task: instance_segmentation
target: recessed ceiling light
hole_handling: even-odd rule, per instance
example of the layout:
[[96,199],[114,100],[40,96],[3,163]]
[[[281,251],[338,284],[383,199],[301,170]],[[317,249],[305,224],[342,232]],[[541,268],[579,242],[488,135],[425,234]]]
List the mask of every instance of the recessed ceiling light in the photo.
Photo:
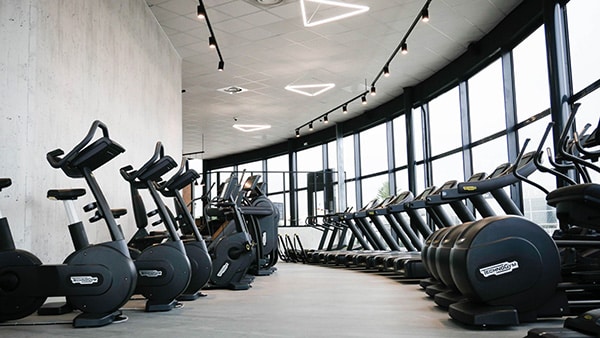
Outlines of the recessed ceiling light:
[[271,128],[271,125],[254,125],[238,124],[234,124],[233,126],[234,128],[244,132],[253,132],[257,131]]
[[296,85],[289,85],[285,87],[286,90],[298,93],[303,95],[310,96],[316,96],[321,94],[328,90],[329,90],[335,87],[335,83],[327,83],[325,84],[318,84]]
[[[310,27],[319,25],[346,18],[363,13],[369,10],[368,6],[352,4],[342,2],[338,1],[322,0],[300,0],[302,16],[305,27]],[[318,20],[313,20],[317,12],[320,8],[321,3],[322,4],[351,10],[340,14],[328,17]],[[312,14],[307,15],[305,2],[317,3],[316,9],[314,10]]]

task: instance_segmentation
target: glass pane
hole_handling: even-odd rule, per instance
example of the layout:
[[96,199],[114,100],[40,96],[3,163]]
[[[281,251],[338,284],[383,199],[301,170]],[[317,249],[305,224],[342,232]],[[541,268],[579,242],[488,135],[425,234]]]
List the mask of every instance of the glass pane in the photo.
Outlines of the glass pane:
[[478,73],[468,80],[469,109],[471,124],[471,133],[472,141],[476,141],[492,134],[506,129],[505,117],[503,83],[501,59],[499,59]]
[[382,171],[387,171],[387,147],[386,124],[381,124],[360,133],[361,173],[363,176]]
[[323,169],[323,163],[322,146],[319,145],[308,149],[297,152],[297,156],[298,188],[303,188],[307,187],[307,172],[322,171]]
[[351,209],[356,211],[356,210],[360,208],[361,207],[357,205],[356,200],[356,183],[355,181],[351,181],[347,183],[346,184],[346,196],[347,200],[346,203],[347,207],[353,207],[353,209]]
[[398,171],[395,173],[396,185],[396,193],[399,193],[410,190],[409,188],[408,181],[408,174],[407,170],[400,170],[402,171]]
[[429,102],[429,110],[430,132],[432,155],[443,153],[449,150],[457,148],[462,146],[461,135],[459,100],[459,94],[458,87],[456,87]]
[[308,203],[307,190],[300,190],[302,191],[298,191],[298,216],[297,223],[295,224],[301,225],[305,225],[306,223],[306,219],[308,216]]
[[600,13],[600,1],[594,0],[573,0],[568,3],[567,7],[569,38],[571,65],[573,76],[573,88],[575,92],[579,91],[600,78],[600,67],[597,66],[598,62],[598,55],[600,51],[600,45],[596,42],[600,33],[600,23],[597,19],[598,13]]
[[501,137],[472,148],[473,173],[484,172],[490,175],[496,167],[504,163],[508,160],[506,136]]
[[415,155],[415,161],[419,161],[424,159],[423,146],[423,135],[422,131],[423,125],[422,126],[423,118],[422,120],[423,115],[421,108],[417,108],[412,110],[413,128],[414,143]]
[[438,187],[442,185],[449,180],[463,181],[464,174],[463,173],[462,156],[461,152],[456,154],[453,154],[434,161],[432,162],[433,180],[434,184]]
[[289,187],[288,180],[288,176],[287,172],[289,171],[288,162],[288,155],[282,155],[277,157],[271,158],[267,160],[267,171],[268,169],[267,178],[268,178],[267,191],[270,193],[281,192],[285,190]]
[[406,125],[406,119],[404,115],[393,120],[394,144],[395,167],[399,167],[407,164]]
[[344,158],[343,160],[344,164],[344,168],[346,176],[346,179],[355,178],[354,157],[354,134],[343,138],[343,149],[344,155],[343,153]]
[[550,107],[550,102],[545,44],[544,27],[540,27],[533,33],[517,46],[513,49],[515,92],[518,122],[522,121]]
[[389,188],[388,176],[389,175],[385,174],[362,180],[362,194],[363,196],[361,205],[364,205],[368,202],[376,198],[380,200],[390,195]]
[[328,164],[327,168],[329,168],[335,171],[337,171],[337,150],[336,141],[333,141],[327,144],[328,154]]
[[253,162],[244,164],[238,166],[238,170],[240,173],[244,170],[246,170],[246,177],[248,177],[248,175],[261,175],[262,177],[262,169],[263,171],[262,165],[262,161],[257,161]]

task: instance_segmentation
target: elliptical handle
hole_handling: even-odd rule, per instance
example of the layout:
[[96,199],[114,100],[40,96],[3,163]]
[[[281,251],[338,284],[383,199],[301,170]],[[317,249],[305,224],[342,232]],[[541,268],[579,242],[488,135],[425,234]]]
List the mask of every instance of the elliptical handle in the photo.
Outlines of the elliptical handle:
[[[524,142],[513,167],[512,173],[516,178],[533,186],[544,192],[545,194],[549,194],[549,191],[542,186],[535,182],[534,182],[520,174],[518,171],[520,163],[522,160],[525,150],[527,146],[530,141],[530,138],[527,138]],[[534,162],[543,154],[538,151],[535,155]]]
[[91,141],[95,134],[98,128],[102,130],[103,136],[107,138],[109,137],[108,130],[107,126],[102,122],[98,120],[95,120],[89,130],[88,133],[81,142],[78,143],[68,154],[61,158],[59,157],[65,153],[62,149],[56,149],[47,153],[47,160],[53,168],[62,168],[66,163],[72,159]]

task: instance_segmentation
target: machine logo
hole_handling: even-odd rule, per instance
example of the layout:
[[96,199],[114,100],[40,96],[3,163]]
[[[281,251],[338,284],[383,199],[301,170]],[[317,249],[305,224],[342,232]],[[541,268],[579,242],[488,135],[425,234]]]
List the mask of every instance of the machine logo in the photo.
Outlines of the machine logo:
[[266,231],[262,233],[262,238],[263,246],[267,246],[267,235]]
[[98,283],[99,280],[98,277],[88,276],[71,276],[70,279],[72,284],[86,285],[90,285]]
[[217,275],[217,277],[222,277],[223,275],[227,270],[229,266],[229,262],[226,262],[221,268],[218,272]]
[[519,268],[518,262],[516,261],[509,262],[505,261],[497,264],[479,269],[480,273],[486,278],[492,276],[497,276],[512,272],[515,269]]
[[159,277],[163,275],[162,271],[158,270],[139,270],[138,274],[142,277],[155,278]]
[[476,191],[477,189],[477,187],[475,186],[464,186],[461,188],[465,191]]

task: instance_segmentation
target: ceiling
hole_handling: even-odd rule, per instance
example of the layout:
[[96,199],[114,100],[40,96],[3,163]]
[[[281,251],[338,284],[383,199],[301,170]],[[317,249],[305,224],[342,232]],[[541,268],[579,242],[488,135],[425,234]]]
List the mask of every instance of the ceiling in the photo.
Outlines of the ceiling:
[[[183,153],[201,152],[196,158],[210,159],[276,144],[295,137],[295,129],[364,92],[380,72],[425,4],[426,0],[337,0],[346,4],[369,6],[368,12],[340,20],[312,27],[304,27],[300,0],[284,0],[274,5],[260,5],[270,0],[203,0],[204,4],[225,64],[224,72],[217,71],[219,59],[215,50],[208,47],[209,32],[206,23],[196,18],[198,0],[145,0],[182,59]],[[391,77],[380,77],[376,84],[377,96],[368,96],[368,104],[363,106],[359,100],[349,103],[347,115],[337,110],[329,115],[330,124],[352,118],[401,94],[403,88],[423,81],[466,51],[469,44],[480,39],[501,21],[522,0],[433,0],[429,6],[430,21],[426,23],[419,21],[407,40],[409,54],[395,56],[390,64]],[[338,15],[353,9],[306,1],[306,12],[315,19]],[[306,96],[284,89],[289,85],[331,84],[336,86],[316,96]],[[269,124],[271,128],[254,132],[243,132],[232,127],[235,123],[246,125]],[[231,94],[217,90],[233,86],[243,88],[243,92]],[[315,122],[315,129],[328,127],[322,123]],[[305,126],[300,133],[309,133]]]

